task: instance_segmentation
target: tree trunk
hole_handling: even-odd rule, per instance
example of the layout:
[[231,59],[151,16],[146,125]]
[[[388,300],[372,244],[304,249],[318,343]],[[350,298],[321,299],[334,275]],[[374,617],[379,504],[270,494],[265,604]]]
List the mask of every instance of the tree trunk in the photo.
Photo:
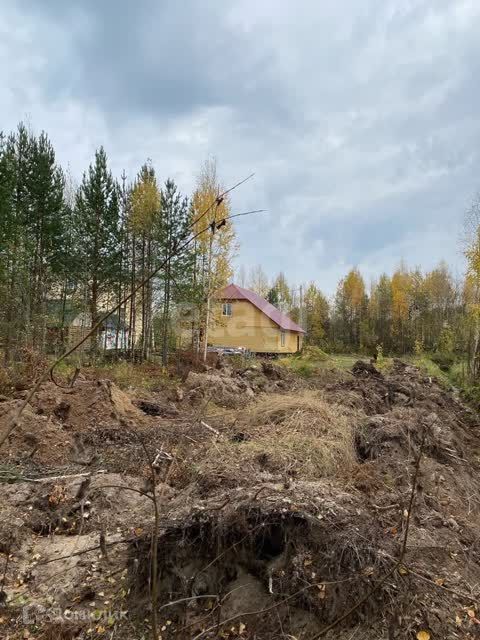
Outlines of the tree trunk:
[[136,253],[135,249],[136,243],[136,238],[132,233],[132,253],[131,276],[131,293],[130,306],[129,329],[129,347],[131,360],[134,361],[134,355],[136,339],[136,297],[135,291],[136,281]]
[[[97,323],[99,319],[98,316],[98,282],[95,276],[92,282],[91,293],[90,305],[91,327],[93,328]],[[92,334],[90,339],[91,343],[90,348],[91,351],[94,356],[98,353],[98,330],[95,330]]]

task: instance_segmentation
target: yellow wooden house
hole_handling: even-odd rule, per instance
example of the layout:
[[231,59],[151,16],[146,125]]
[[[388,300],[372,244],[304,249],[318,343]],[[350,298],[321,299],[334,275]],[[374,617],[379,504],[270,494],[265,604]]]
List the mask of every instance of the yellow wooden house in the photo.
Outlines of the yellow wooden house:
[[213,307],[214,321],[208,332],[208,344],[215,347],[242,347],[256,353],[280,353],[291,354],[301,350],[305,331],[286,315],[260,296],[249,290],[238,286],[232,283],[215,294],[215,301]]

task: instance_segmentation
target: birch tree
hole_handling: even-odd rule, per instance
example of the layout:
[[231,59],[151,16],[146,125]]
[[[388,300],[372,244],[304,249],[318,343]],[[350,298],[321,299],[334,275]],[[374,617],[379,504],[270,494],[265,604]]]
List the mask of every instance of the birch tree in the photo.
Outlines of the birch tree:
[[[222,190],[217,174],[216,162],[211,159],[204,163],[197,181],[197,186],[192,199],[192,208],[194,233],[202,232],[198,238],[195,247],[197,258],[195,273],[197,285],[203,293],[201,303],[198,307],[197,334],[196,346],[199,350],[201,342],[203,359],[206,359],[208,340],[208,331],[212,321],[211,308],[211,300],[214,292],[228,284],[233,274],[232,262],[236,249],[236,236],[232,222],[227,220],[225,224],[221,222],[231,214],[231,205],[228,197],[217,200]],[[207,225],[211,225],[207,230],[202,231]],[[203,213],[209,209],[208,214]],[[213,202],[217,203],[211,207]]]

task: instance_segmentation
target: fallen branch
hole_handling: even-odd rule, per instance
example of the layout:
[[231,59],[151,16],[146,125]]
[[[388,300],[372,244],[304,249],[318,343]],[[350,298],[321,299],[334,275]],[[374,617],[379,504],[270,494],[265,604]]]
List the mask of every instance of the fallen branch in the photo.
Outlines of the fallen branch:
[[[84,550],[74,552],[70,554],[49,559],[42,562],[38,562],[36,566],[43,566],[57,561],[64,560],[89,553],[89,552],[101,550],[101,544],[84,549]],[[113,546],[119,544],[127,544],[138,540],[138,536],[109,542],[105,542],[105,547]]]
[[404,565],[407,572],[415,577],[420,579],[430,584],[436,588],[451,594],[455,596],[465,600],[468,602],[476,601],[479,599],[479,595],[470,594],[470,595],[442,585],[427,577],[411,569],[409,565]]
[[[11,474],[11,475],[0,473],[0,481],[5,480],[7,481],[12,480],[19,482],[40,483],[46,483],[61,480],[65,480],[83,477],[91,476],[93,472],[86,472],[82,473],[67,475],[51,476],[40,478],[31,478],[18,475]],[[106,473],[106,470],[100,470],[95,472],[95,474],[101,474]]]
[[221,435],[220,431],[212,427],[202,420],[200,422],[201,427],[202,426],[214,434],[218,437]]
[[376,510],[381,511],[386,511],[391,509],[400,508],[401,505],[397,503],[396,503],[394,504],[393,504],[385,506],[379,506],[375,504],[372,505]]

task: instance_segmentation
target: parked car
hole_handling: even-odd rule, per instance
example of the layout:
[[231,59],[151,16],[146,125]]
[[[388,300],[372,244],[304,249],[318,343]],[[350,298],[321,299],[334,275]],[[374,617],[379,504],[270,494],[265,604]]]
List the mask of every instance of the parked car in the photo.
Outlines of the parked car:
[[250,351],[243,347],[231,347],[215,346],[207,347],[207,351],[211,353],[216,353],[223,356],[238,355],[249,357],[250,355]]

